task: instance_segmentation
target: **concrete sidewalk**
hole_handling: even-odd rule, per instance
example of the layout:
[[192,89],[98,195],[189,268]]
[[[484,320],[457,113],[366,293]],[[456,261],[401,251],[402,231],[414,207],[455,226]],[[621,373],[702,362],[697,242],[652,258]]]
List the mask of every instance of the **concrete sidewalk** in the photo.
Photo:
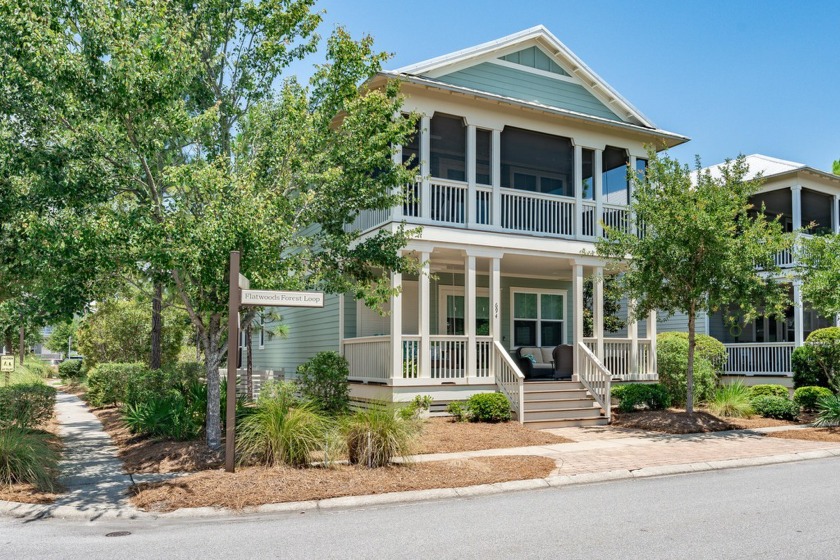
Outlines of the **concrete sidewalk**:
[[[769,428],[697,434],[675,435],[607,427],[569,428],[549,430],[575,442],[549,445],[415,456],[410,460],[420,462],[507,455],[535,455],[554,459],[556,467],[546,479],[523,480],[469,487],[402,492],[369,496],[352,496],[315,501],[266,505],[240,512],[211,508],[184,509],[167,514],[142,513],[128,503],[127,491],[140,477],[125,474],[115,446],[99,421],[79,398],[65,393],[58,393],[56,410],[65,447],[61,481],[68,492],[51,505],[34,505],[0,502],[0,514],[29,518],[57,517],[90,520],[102,518],[147,518],[224,516],[239,513],[270,513],[368,506],[413,501],[473,496],[511,491],[564,486],[568,485],[778,463],[840,456],[840,443],[785,439],[766,437],[763,433],[793,428]],[[143,481],[167,478],[173,475],[142,475]]]

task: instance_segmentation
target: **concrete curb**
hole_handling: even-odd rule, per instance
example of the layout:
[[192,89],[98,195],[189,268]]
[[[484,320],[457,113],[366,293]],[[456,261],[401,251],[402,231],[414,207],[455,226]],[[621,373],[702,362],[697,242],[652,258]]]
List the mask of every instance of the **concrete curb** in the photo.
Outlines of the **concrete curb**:
[[117,508],[81,509],[66,505],[60,506],[0,501],[0,514],[14,518],[33,519],[57,518],[71,520],[95,521],[102,519],[131,519],[205,518],[317,511],[326,511],[459,498],[465,498],[539,489],[557,488],[622,480],[637,479],[794,462],[840,456],[840,448],[769,456],[647,467],[634,470],[625,469],[572,475],[555,475],[544,478],[520,480],[455,488],[446,488],[331,498],[320,500],[268,504],[236,510],[212,507],[184,508],[167,513],[148,513],[129,506]]

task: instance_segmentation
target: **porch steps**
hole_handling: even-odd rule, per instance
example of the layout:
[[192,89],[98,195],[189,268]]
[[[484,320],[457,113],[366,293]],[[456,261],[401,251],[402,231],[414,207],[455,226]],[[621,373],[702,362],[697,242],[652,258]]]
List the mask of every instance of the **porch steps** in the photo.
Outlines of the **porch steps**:
[[608,423],[603,411],[587,390],[579,381],[534,381],[524,383],[524,424],[535,429],[546,429],[563,427],[604,425]]

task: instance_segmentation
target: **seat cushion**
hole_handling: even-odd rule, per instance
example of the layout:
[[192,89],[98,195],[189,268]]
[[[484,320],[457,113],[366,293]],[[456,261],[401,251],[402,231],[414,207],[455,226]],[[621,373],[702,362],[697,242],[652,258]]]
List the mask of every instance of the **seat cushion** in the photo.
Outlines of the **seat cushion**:
[[553,362],[553,353],[554,347],[541,347],[542,361],[544,363],[549,364]]
[[543,363],[541,349],[537,347],[520,347],[518,351],[520,357],[524,358],[530,355],[534,357],[534,363]]

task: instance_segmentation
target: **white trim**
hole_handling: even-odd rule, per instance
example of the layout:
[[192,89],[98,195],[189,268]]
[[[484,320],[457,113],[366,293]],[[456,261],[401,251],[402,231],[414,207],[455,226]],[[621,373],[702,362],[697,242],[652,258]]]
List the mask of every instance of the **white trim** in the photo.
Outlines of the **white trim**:
[[512,62],[497,58],[494,58],[483,62],[494,64],[505,67],[537,75],[571,83],[578,85],[582,85],[579,79],[577,79],[570,75],[569,76],[558,74]]
[[[560,295],[563,299],[563,317],[560,321],[554,320],[546,320],[553,322],[558,322],[562,323],[562,332],[561,339],[563,344],[568,338],[566,319],[568,312],[568,303],[567,290],[531,288],[525,287],[512,286],[509,288],[510,312],[509,322],[510,324],[510,349],[518,347],[515,340],[515,300],[514,293],[535,294],[538,296],[537,301],[537,328],[536,332],[537,338],[535,346],[539,347],[542,346],[541,333],[542,312],[541,305],[541,297],[543,294],[550,295]],[[521,319],[524,320],[534,320],[532,319]]]

